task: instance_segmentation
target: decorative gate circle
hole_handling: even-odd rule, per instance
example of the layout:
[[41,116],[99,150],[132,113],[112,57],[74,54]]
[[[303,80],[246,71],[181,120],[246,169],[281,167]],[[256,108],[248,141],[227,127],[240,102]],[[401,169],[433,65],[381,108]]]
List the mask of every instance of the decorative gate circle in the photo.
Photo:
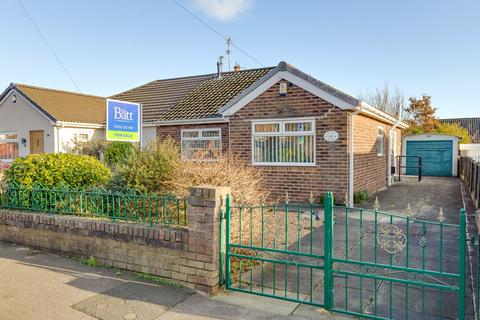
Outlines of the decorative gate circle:
[[387,253],[391,254],[395,254],[400,251],[405,247],[406,240],[406,236],[398,226],[392,224],[388,224],[383,227],[379,232],[377,241],[381,248],[383,248]]

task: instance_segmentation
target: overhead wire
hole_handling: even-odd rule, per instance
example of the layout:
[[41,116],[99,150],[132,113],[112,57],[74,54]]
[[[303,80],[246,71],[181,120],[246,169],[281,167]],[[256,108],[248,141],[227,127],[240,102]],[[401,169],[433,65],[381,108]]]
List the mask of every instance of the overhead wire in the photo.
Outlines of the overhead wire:
[[251,54],[246,51],[236,44],[230,39],[230,42],[228,37],[224,35],[209,24],[182,4],[177,0],[172,0],[172,1],[190,15],[221,38],[226,41],[229,41],[231,45],[237,49],[248,57],[262,67],[265,67],[265,65]]
[[82,92],[80,88],[73,78],[71,74],[63,63],[42,32],[31,16],[21,0],[17,0],[18,3],[31,23],[34,27],[47,47],[55,58],[57,62],[61,67],[67,76],[73,84],[79,93],[83,93]]

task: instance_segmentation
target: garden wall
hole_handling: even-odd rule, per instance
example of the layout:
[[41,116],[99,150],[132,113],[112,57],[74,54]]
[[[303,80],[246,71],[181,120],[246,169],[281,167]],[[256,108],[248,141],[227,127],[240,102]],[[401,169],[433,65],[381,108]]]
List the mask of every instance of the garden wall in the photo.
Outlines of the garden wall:
[[190,288],[209,293],[218,291],[218,277],[220,205],[230,189],[210,186],[191,187],[188,203],[186,228],[176,228],[104,221],[70,216],[64,216],[6,210],[0,210],[0,240],[9,241],[35,247],[82,257],[95,257],[99,263],[123,269],[151,274],[174,280]]

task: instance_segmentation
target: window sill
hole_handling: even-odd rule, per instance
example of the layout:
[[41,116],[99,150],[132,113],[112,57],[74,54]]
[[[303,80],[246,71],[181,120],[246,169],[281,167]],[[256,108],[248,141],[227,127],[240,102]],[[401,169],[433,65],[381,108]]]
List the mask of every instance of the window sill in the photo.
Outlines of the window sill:
[[294,167],[315,167],[316,165],[316,163],[259,163],[253,162],[252,164],[253,166],[272,167],[289,167],[287,166]]

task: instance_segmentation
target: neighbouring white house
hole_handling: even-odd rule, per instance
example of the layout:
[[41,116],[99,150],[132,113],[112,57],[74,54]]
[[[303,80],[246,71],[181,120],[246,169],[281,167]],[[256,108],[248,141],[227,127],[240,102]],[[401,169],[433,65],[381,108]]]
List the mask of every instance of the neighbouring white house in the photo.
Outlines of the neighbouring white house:
[[[106,103],[106,98],[97,96],[75,93],[20,84],[11,84],[0,97],[0,162],[9,162],[17,157],[21,157],[31,154],[47,153],[70,152],[75,139],[81,141],[88,141],[94,139],[105,139]],[[155,138],[155,127],[151,128],[144,128],[142,138],[144,144]]]

